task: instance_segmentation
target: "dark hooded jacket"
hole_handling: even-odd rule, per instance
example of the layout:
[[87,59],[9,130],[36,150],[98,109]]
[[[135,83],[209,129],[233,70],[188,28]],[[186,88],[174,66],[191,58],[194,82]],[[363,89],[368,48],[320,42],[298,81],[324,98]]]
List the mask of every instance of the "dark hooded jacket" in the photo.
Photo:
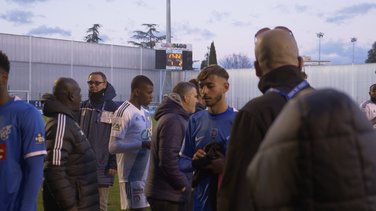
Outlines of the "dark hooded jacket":
[[218,197],[217,203],[218,210],[225,211],[243,211],[251,209],[249,201],[249,193],[246,187],[246,171],[248,166],[256,152],[267,131],[286,103],[287,99],[275,92],[267,91],[271,88],[277,89],[288,93],[303,81],[302,75],[300,69],[294,66],[284,66],[271,71],[263,76],[260,80],[258,86],[263,95],[255,98],[248,102],[238,113],[233,124],[229,146],[226,157],[224,175]]
[[188,191],[190,188],[186,175],[180,171],[178,166],[179,154],[184,137],[186,128],[188,123],[189,115],[183,108],[180,101],[180,97],[176,94],[169,94],[163,101],[156,111],[155,118],[158,122],[153,132],[151,149],[150,164],[148,177],[145,190],[145,193],[148,198],[160,200],[165,200],[175,202],[187,202],[187,194],[181,191],[185,186]]
[[248,200],[253,202],[255,210],[274,211],[280,210],[289,211],[311,210],[322,211],[326,210],[337,211],[376,211],[376,131],[355,103],[347,95],[331,89],[316,91],[290,101],[272,125],[253,160],[248,170],[248,179],[250,184],[247,188],[251,196]]
[[76,121],[77,119],[75,113],[59,101],[51,94],[44,94],[42,101],[44,105],[43,110],[43,114],[47,117],[45,125],[47,155],[44,166],[44,190],[43,194],[44,202],[44,207],[46,211],[66,210],[75,206],[81,211],[88,211],[99,210],[99,202],[95,155],[88,141]]
[[90,99],[82,102],[80,109],[80,118],[79,122],[82,129],[90,143],[95,153],[97,162],[97,166],[98,184],[107,186],[109,185],[113,185],[114,180],[114,176],[108,175],[108,169],[116,169],[116,158],[115,154],[110,154],[108,150],[108,145],[110,136],[111,128],[111,118],[114,112],[119,106],[112,100],[116,95],[115,91],[112,85],[109,82],[102,95],[99,99]]

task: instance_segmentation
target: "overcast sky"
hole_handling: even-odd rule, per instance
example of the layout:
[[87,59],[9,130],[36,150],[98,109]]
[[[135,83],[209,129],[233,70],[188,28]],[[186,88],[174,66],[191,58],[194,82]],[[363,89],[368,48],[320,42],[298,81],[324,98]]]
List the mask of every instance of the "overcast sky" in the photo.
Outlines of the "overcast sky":
[[[214,40],[218,59],[234,53],[247,55],[254,61],[254,32],[263,27],[286,26],[292,30],[300,48],[300,55],[310,56],[314,59],[318,59],[318,54],[319,41],[316,34],[323,31],[324,36],[321,40],[321,59],[330,61],[334,64],[350,64],[352,60],[353,45],[350,41],[351,37],[356,37],[355,48],[355,63],[364,63],[368,51],[376,40],[376,2],[372,0],[313,0],[309,1],[293,0],[282,1],[276,0],[264,0],[260,1],[242,0],[171,0],[172,32],[172,42],[192,44],[194,60],[202,60],[210,43]],[[27,35],[82,41],[87,29],[97,23],[102,25],[100,35],[105,44],[127,45],[134,30],[145,30],[140,24],[147,23],[155,23],[163,35],[166,30],[166,0],[34,0],[0,0],[0,33]]]

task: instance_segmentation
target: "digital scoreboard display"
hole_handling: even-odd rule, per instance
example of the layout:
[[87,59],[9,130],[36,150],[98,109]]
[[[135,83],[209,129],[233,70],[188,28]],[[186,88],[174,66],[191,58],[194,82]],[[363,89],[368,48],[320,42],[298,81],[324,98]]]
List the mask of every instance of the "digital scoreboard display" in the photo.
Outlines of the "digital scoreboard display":
[[167,49],[166,52],[166,69],[173,70],[182,70],[183,68],[183,54],[182,50],[174,49]]
[[155,68],[158,69],[165,69],[174,71],[175,70],[179,71],[184,70],[193,70],[192,63],[193,65],[192,56],[192,45],[190,44],[172,43],[156,43],[155,50]]

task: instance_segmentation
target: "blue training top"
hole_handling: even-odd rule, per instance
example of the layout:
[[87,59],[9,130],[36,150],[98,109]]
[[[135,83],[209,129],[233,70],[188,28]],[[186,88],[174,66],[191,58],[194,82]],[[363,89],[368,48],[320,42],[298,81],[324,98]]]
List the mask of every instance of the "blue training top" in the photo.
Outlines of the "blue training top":
[[[24,172],[30,172],[30,169],[26,169],[26,159],[46,154],[45,143],[44,125],[41,113],[31,105],[22,101],[16,101],[13,98],[4,105],[0,107],[0,210],[18,210],[20,209],[35,210],[36,206],[35,201],[41,182],[43,173],[42,170],[42,159],[39,159],[40,164],[40,173],[38,170],[38,175],[30,175]],[[28,185],[29,188],[31,184],[25,184],[25,178],[31,178],[39,179],[41,181],[34,181],[33,190],[24,190],[24,186]],[[36,193],[31,200],[22,195],[25,192]],[[32,204],[25,205],[26,201],[28,202],[32,201]],[[27,166],[31,166],[29,162]]]
[[[205,146],[213,142],[219,143],[221,146],[222,154],[225,155],[229,142],[232,125],[236,114],[235,109],[229,107],[225,112],[218,114],[212,114],[205,110],[196,113],[190,118],[185,138],[181,152],[181,157],[179,161],[179,166],[182,171],[187,172],[193,171],[192,166],[192,158],[195,152],[199,149],[204,149]],[[210,211],[215,209],[217,182],[217,175],[212,174],[201,179],[194,191],[194,206],[193,210],[198,211]]]

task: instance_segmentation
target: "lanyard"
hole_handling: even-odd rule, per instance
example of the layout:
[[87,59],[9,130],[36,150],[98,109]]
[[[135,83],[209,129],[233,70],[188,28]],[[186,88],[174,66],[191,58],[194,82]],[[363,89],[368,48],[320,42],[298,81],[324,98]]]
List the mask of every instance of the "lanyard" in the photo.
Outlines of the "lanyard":
[[292,98],[299,92],[305,88],[310,86],[308,82],[305,80],[304,80],[296,86],[289,92],[287,93],[275,88],[270,88],[266,91],[269,92],[274,92],[284,97],[288,100],[290,100]]

